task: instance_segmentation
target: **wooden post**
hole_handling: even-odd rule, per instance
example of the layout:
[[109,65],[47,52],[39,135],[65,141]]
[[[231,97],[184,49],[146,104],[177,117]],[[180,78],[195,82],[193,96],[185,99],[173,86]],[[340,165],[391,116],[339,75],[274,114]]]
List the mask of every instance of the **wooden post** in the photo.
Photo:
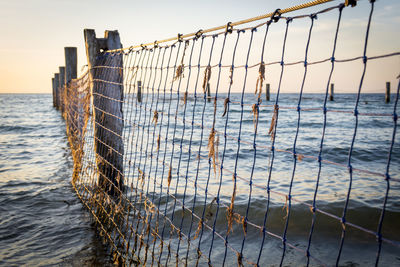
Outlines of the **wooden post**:
[[142,102],[142,85],[141,81],[137,81],[137,102]]
[[[100,51],[105,51],[115,49],[122,48],[118,31],[105,31],[105,38],[97,38],[94,30],[85,28],[84,33],[85,44],[89,70],[93,100],[93,111],[94,127],[96,162],[99,174],[98,179],[98,184],[104,191],[113,196],[118,196],[123,189],[124,180],[123,173],[123,160],[124,148],[122,134],[124,125],[122,108],[123,94],[123,58],[121,54],[116,54],[110,55]],[[97,66],[108,66],[114,68],[94,68]]]
[[391,86],[390,82],[386,82],[386,92],[385,99],[385,103],[390,103],[390,88]]
[[[65,76],[64,80],[63,87],[64,88],[70,85],[71,80],[77,78],[77,48],[75,47],[64,47],[65,61]],[[62,106],[62,111],[64,114],[65,105],[68,103],[64,103]],[[71,103],[69,104],[76,105],[77,105],[77,103]],[[63,94],[65,90],[66,89],[63,89]],[[72,118],[75,118],[74,114]],[[77,122],[75,122],[75,125],[77,125]],[[65,98],[64,94],[63,95]],[[74,129],[77,130],[79,129]]]
[[59,109],[60,107],[60,98],[59,81],[59,73],[56,73],[54,79],[55,84],[56,100],[56,109]]
[[334,85],[335,84],[331,83],[330,91],[330,95],[329,99],[330,101],[334,101]]
[[266,85],[266,101],[270,101],[270,85],[268,82]]
[[77,77],[77,48],[75,47],[66,47],[64,48],[65,54],[65,85],[68,85],[72,79],[76,79]]
[[208,102],[211,102],[211,98],[210,85],[211,84],[207,83],[207,98]]
[[60,105],[59,107],[63,115],[64,111],[64,99],[65,81],[65,67],[59,67],[59,86],[60,98],[59,96],[60,101]]
[[55,83],[55,79],[53,76],[52,81],[52,89],[53,103],[53,107],[56,107],[56,98]]

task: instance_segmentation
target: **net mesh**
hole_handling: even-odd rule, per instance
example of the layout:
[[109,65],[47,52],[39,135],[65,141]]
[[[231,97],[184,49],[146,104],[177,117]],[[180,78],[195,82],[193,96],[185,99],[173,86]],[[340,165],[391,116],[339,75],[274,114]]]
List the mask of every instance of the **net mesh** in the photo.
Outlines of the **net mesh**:
[[[233,29],[228,25],[225,31],[207,35],[203,34],[162,46],[156,46],[102,53],[91,70],[94,78],[90,81],[89,72],[66,88],[64,97],[67,132],[75,163],[73,185],[79,197],[91,214],[100,235],[109,246],[114,261],[122,264],[159,265],[255,265],[278,264],[337,265],[351,262],[370,263],[398,261],[400,235],[398,230],[399,150],[396,146],[397,108],[400,88],[398,84],[393,104],[371,108],[362,92],[368,63],[399,57],[399,52],[367,57],[368,40],[375,3],[371,0],[369,13],[365,23],[362,56],[336,58],[337,46],[347,41],[340,38],[344,5],[336,6],[311,14],[283,18],[277,11],[269,21],[247,28]],[[336,69],[347,62],[361,63],[361,75],[350,77],[356,84],[354,94],[336,96],[343,100],[329,101],[329,91]],[[310,58],[314,29],[318,24],[317,17],[330,14],[334,19],[325,34],[332,41],[321,48],[329,57],[316,60]],[[302,60],[290,62],[285,59],[291,34],[296,34],[298,21],[306,21],[306,36],[302,52]],[[317,68],[325,68],[324,75],[317,74],[323,89],[314,95],[306,94],[309,78]],[[287,80],[296,79],[289,68],[301,74],[293,94],[280,93]],[[263,91],[268,81],[277,89],[267,102]],[[366,253],[358,257],[353,251],[362,249]],[[278,61],[271,60],[271,54],[277,55]]]

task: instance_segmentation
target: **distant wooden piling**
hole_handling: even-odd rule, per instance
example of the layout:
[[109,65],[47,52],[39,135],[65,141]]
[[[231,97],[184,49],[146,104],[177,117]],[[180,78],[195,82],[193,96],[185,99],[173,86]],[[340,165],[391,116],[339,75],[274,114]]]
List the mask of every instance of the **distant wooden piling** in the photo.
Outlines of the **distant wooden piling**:
[[330,90],[329,100],[332,101],[334,101],[334,85],[335,84],[331,83]]
[[138,103],[142,102],[142,83],[141,81],[137,81],[137,102],[140,102]]
[[390,103],[390,89],[391,85],[390,82],[386,82],[386,90],[385,99],[385,103]]
[[59,81],[59,73],[56,73],[54,77],[55,90],[56,94],[56,109],[59,109],[60,107],[60,98]]
[[53,76],[52,81],[52,89],[53,103],[53,107],[56,107],[56,94],[55,87],[56,89],[55,84],[55,79]]
[[[94,142],[96,154],[96,162],[99,172],[98,183],[109,195],[118,196],[119,192],[123,190],[124,179],[123,174],[123,160],[124,148],[122,134],[124,125],[122,108],[123,94],[123,58],[122,54],[113,54],[112,57],[108,56],[103,51],[122,48],[118,31],[105,31],[105,38],[96,38],[96,34],[94,30],[90,29],[84,29],[84,35],[87,59],[90,72],[89,77],[91,84],[93,95],[94,134],[95,138]],[[104,75],[103,69],[95,68],[97,66],[108,66],[113,68],[107,68],[107,76]]]
[[60,105],[59,107],[63,115],[65,107],[64,100],[65,82],[65,67],[59,67],[59,101]]
[[206,87],[207,91],[207,98],[208,102],[211,102],[211,98],[210,85],[211,84],[207,83],[207,89]]
[[266,85],[266,101],[270,101],[270,85],[268,82]]

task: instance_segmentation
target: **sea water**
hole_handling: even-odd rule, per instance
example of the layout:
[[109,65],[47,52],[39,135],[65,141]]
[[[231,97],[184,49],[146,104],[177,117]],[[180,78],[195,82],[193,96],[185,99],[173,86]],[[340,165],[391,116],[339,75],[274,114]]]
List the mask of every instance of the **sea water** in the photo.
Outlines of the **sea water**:
[[[59,112],[53,108],[51,95],[28,95],[2,94],[0,101],[0,265],[8,266],[35,265],[106,265],[109,259],[105,248],[96,236],[89,213],[84,209],[71,186],[72,161],[65,130],[65,124]],[[385,173],[393,132],[393,117],[394,103],[385,104],[383,94],[362,94],[359,104],[359,120],[351,162],[354,168],[371,172],[354,172],[347,215],[347,221],[372,231],[376,231],[383,205],[387,184],[384,178],[373,173]],[[304,250],[307,246],[312,214],[307,206],[298,202],[311,204],[315,191],[318,163],[314,158],[303,158],[297,161],[296,169],[293,176],[294,162],[292,152],[299,119],[297,111],[298,94],[281,94],[279,100],[280,107],[275,146],[279,151],[275,152],[270,185],[272,191],[287,195],[293,177],[291,196],[300,202],[292,201],[290,220],[287,233],[287,242]],[[252,177],[252,198],[249,206],[248,199],[250,187],[247,180],[239,180],[234,210],[242,215],[250,208],[248,220],[262,226],[266,210],[267,196],[265,188],[271,168],[271,136],[267,134],[271,121],[276,96],[269,102],[263,101],[259,114],[257,135],[254,140],[254,121],[251,104],[256,102],[254,96],[246,95],[240,139],[245,141],[239,149],[237,173],[245,179]],[[355,126],[354,106],[356,98],[355,94],[336,94],[334,102],[328,102],[327,108],[336,112],[328,112],[322,159],[340,164],[323,163],[317,198],[317,208],[341,218],[349,187],[348,157]],[[319,152],[324,118],[322,108],[324,94],[306,94],[302,97],[300,124],[296,149],[297,153],[317,157]],[[335,264],[342,231],[341,224],[334,218],[318,213],[311,248],[312,255],[324,262]],[[181,160],[181,173],[190,162],[187,153],[180,153],[180,141],[183,147],[188,147],[191,128],[191,118],[194,111],[196,123],[201,123],[203,105],[205,104],[204,126],[211,127],[213,112],[213,102],[206,102],[200,97],[196,102],[189,96],[187,100],[186,123],[181,120],[176,125],[174,164]],[[374,235],[348,227],[341,264],[351,266],[365,266],[374,264],[378,246]],[[391,181],[382,234],[398,243],[400,239],[400,182]],[[282,237],[286,220],[285,198],[271,193],[268,219],[266,229]],[[266,235],[261,263],[278,266],[282,253],[282,241]],[[240,106],[241,94],[233,94],[230,103],[227,135],[238,138],[242,111]],[[208,205],[217,193],[220,179],[212,170],[210,176],[208,161],[201,160],[198,186],[204,188],[209,175]],[[129,105],[125,105],[126,159],[134,157],[133,137],[129,137],[129,133],[135,131],[128,110],[135,111],[134,102],[128,98]],[[257,258],[261,242],[261,232],[253,230],[247,236],[243,254],[253,260]],[[158,122],[165,130],[169,104],[173,115],[178,104],[178,118],[183,118],[182,100],[177,97],[170,101],[167,93],[164,108],[160,99],[158,110],[166,116]],[[384,266],[400,264],[399,247],[384,243],[380,263]],[[238,143],[236,139],[227,138],[224,168],[232,171],[235,167]],[[392,178],[400,179],[400,141],[398,133],[394,143],[389,172]],[[226,117],[222,117],[224,95],[220,95],[221,99],[217,109],[216,130],[220,132],[219,159],[221,163]],[[232,192],[232,174],[225,172],[222,177],[221,200],[229,203]],[[284,263],[289,266],[305,264],[305,257],[288,246]],[[235,249],[240,250],[244,236],[240,225],[234,224],[234,234],[229,234],[229,242]],[[215,265],[221,263],[224,253],[224,243],[216,238],[212,254]],[[138,161],[142,158],[142,166],[149,163],[144,148],[152,140],[151,136],[140,141],[144,152],[136,152]],[[154,203],[161,202],[160,210],[167,206],[167,216],[171,215],[172,201],[166,204],[166,195],[155,196]],[[187,205],[191,207],[194,197],[193,181],[189,182],[185,196]],[[195,212],[201,214],[205,193],[198,189]],[[221,215],[216,222],[216,230],[224,234],[226,230],[226,215]],[[198,148],[201,139],[200,128],[196,126],[191,146]],[[207,139],[210,131],[205,129],[201,155],[207,156]],[[205,231],[203,250],[207,252],[212,233]],[[171,151],[161,143],[159,153],[169,160]],[[177,198],[182,200],[185,184],[182,179],[178,185]],[[236,255],[228,250],[227,263],[236,265]],[[197,176],[192,164],[187,176],[192,179]],[[183,229],[187,230],[191,217],[186,213]],[[175,212],[175,222],[179,224],[182,212]],[[258,148],[254,157],[253,141],[262,148]],[[136,123],[145,125],[145,118],[137,119]],[[172,128],[175,120],[171,114],[169,121]],[[174,140],[171,127],[169,140]],[[175,178],[171,183],[172,189],[176,184]],[[144,101],[150,107],[150,98]],[[147,115],[147,125],[152,116]],[[182,131],[185,127],[185,133],[182,140]],[[196,155],[190,159],[196,161]]]
[[104,266],[108,261],[103,248],[96,238],[88,213],[84,211],[70,183],[72,171],[72,161],[65,131],[65,125],[60,113],[53,108],[51,94],[0,94],[0,266],[47,266],[56,265],[75,266],[99,264]]

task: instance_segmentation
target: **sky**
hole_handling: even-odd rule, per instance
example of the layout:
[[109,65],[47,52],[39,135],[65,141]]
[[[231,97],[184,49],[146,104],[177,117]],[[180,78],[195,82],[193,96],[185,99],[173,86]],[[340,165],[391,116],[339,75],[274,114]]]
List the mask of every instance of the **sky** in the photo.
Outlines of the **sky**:
[[[60,66],[64,66],[64,47],[75,45],[78,49],[78,76],[86,63],[83,35],[83,28],[95,29],[98,37],[102,37],[105,30],[118,30],[124,47],[146,43],[175,36],[179,33],[189,33],[225,24],[230,21],[236,21],[272,12],[277,8],[281,9],[306,2],[306,0],[250,0],[246,1],[240,0],[204,0],[200,1],[166,0],[141,1],[133,0],[123,1],[83,0],[0,0],[0,25],[2,25],[0,51],[0,93],[51,93],[52,88],[51,79]],[[400,35],[398,29],[400,25],[400,0],[377,0],[374,16],[368,55],[372,56],[400,51]],[[345,9],[341,38],[346,41],[338,52],[342,58],[361,55],[366,21],[370,7],[368,0],[361,0],[357,6],[348,11]],[[369,82],[365,92],[383,92],[386,80],[397,84],[396,76],[400,74],[400,55],[369,64],[368,72]],[[315,30],[312,49],[316,52],[312,55],[315,59],[324,58],[322,51],[328,38],[327,33],[335,29],[336,13],[319,18],[318,25]],[[290,41],[292,48],[288,47],[288,56],[304,53],[304,38],[307,32],[308,24],[297,24],[292,30]],[[339,92],[348,92],[346,81],[347,77],[359,75],[363,63],[346,64],[338,72],[336,80],[344,82],[337,87]],[[335,1],[318,7],[296,12],[292,14],[308,13],[341,3],[343,1]],[[309,79],[317,81],[320,69]],[[302,72],[293,69],[293,76]]]

